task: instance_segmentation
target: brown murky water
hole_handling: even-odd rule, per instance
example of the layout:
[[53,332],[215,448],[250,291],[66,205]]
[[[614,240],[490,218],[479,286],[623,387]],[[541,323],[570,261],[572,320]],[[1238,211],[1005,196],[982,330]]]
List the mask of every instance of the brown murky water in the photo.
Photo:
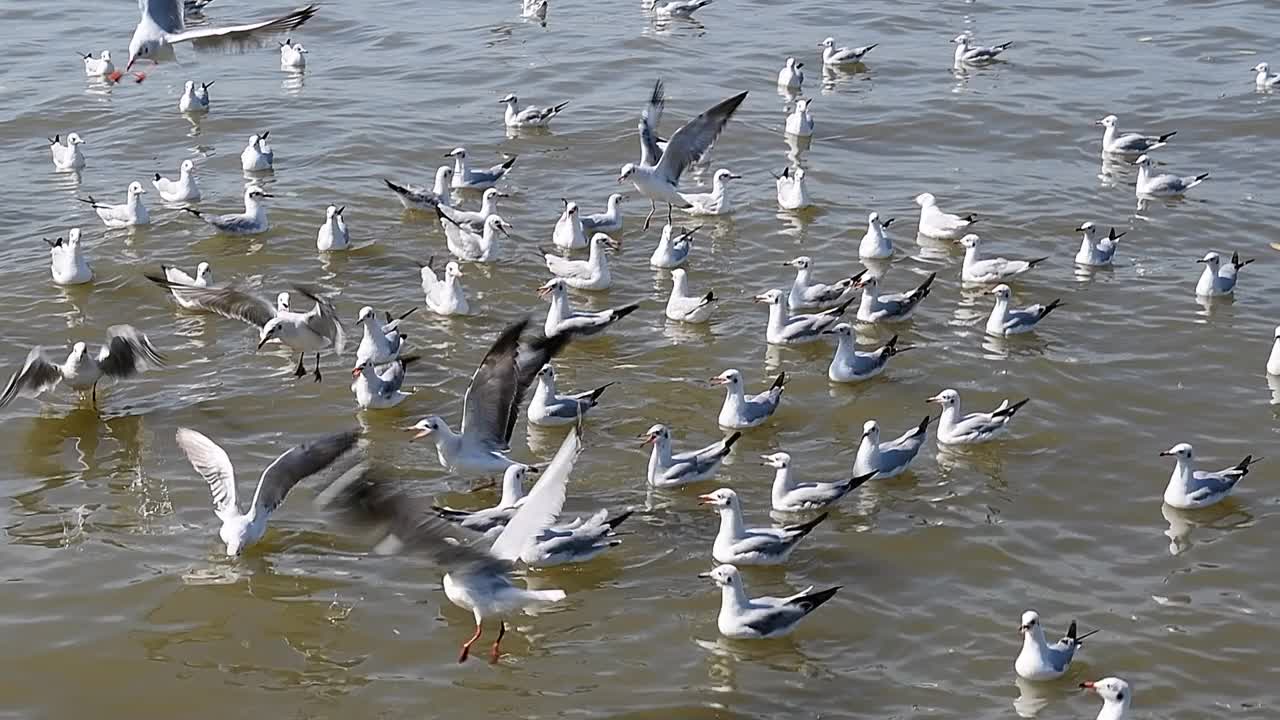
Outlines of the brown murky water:
[[[515,3],[328,3],[298,37],[312,50],[302,79],[280,73],[275,54],[192,56],[155,71],[145,83],[104,89],[85,82],[73,51],[111,49],[120,58],[137,13],[131,2],[0,3],[10,65],[0,82],[4,366],[15,369],[31,345],[98,341],[110,324],[133,322],[171,357],[171,366],[105,392],[98,413],[61,392],[4,409],[0,561],[0,717],[398,717],[1005,717],[1092,718],[1097,703],[1073,690],[1082,678],[1116,673],[1135,683],[1139,718],[1276,717],[1280,589],[1269,554],[1280,539],[1275,466],[1265,461],[1226,505],[1200,514],[1162,512],[1160,495],[1171,467],[1156,453],[1185,439],[1215,468],[1274,449],[1277,416],[1263,366],[1277,317],[1275,97],[1253,93],[1249,66],[1268,58],[1280,12],[1274,3],[1162,2],[1136,13],[1132,3],[781,3],[723,0],[700,12],[703,23],[655,27],[636,3],[554,0],[546,28],[519,19]],[[221,558],[208,492],[174,447],[173,428],[192,425],[224,444],[247,484],[285,446],[355,423],[418,484],[458,506],[492,503],[492,493],[463,494],[441,474],[429,446],[409,444],[399,428],[432,411],[456,420],[467,377],[502,321],[542,309],[534,247],[548,242],[562,196],[599,210],[621,164],[636,157],[635,117],[656,75],[670,95],[665,128],[742,88],[752,93],[714,151],[713,165],[744,175],[732,189],[739,212],[709,226],[689,265],[691,282],[726,298],[708,330],[673,328],[661,315],[670,276],[647,267],[657,231],[639,232],[640,201],[632,202],[611,293],[578,299],[594,307],[640,300],[644,308],[607,337],[574,345],[557,365],[566,388],[618,380],[589,424],[588,449],[572,479],[569,513],[636,506],[624,547],[586,566],[537,573],[536,582],[566,588],[570,599],[553,612],[517,622],[501,666],[453,662],[471,619],[443,599],[437,570],[411,560],[366,558],[363,544],[328,527],[300,486],[257,551],[234,563]],[[741,493],[750,521],[765,522],[771,473],[756,456],[785,448],[809,478],[846,473],[865,419],[898,433],[923,417],[926,397],[953,386],[975,407],[1030,396],[1011,440],[969,453],[937,455],[931,443],[911,474],[863,488],[803,545],[785,569],[747,573],[753,593],[841,584],[843,591],[789,639],[752,644],[720,641],[715,626],[719,594],[702,579],[717,522],[688,492],[647,494],[637,434],[657,420],[674,425],[681,445],[711,441],[722,393],[704,379],[730,366],[761,387],[779,367],[793,376],[776,419],[746,435],[720,480]],[[421,303],[416,262],[447,251],[431,218],[402,212],[379,178],[427,181],[444,151],[464,143],[478,159],[518,152],[504,213],[518,231],[497,266],[466,268],[477,318],[453,321],[417,313],[408,328],[425,361],[410,374],[418,395],[394,412],[356,414],[342,361],[326,358],[324,384],[292,381],[284,352],[252,354],[253,334],[234,322],[178,312],[139,274],[160,264],[211,262],[218,278],[256,283],[269,293],[305,280],[337,294],[339,311],[351,321],[363,303],[394,310]],[[781,262],[806,252],[827,278],[850,272],[868,210],[899,218],[893,232],[902,249],[884,283],[903,288],[935,270],[940,280],[903,340],[916,346],[873,383],[837,388],[824,378],[830,347],[765,350],[763,312],[750,295],[791,280]],[[137,232],[105,231],[75,196],[120,197],[126,185],[195,158],[208,210],[240,205],[239,153],[248,134],[270,128],[277,157],[270,233],[248,240],[214,237],[185,214],[153,204],[154,224]],[[1036,337],[996,344],[981,334],[989,298],[960,290],[957,248],[914,243],[915,194],[930,190],[949,208],[981,213],[985,239],[1002,253],[1053,258],[1015,288],[1023,301],[1067,300]],[[1100,167],[1095,119],[1114,111],[1125,128],[1179,130],[1160,158],[1176,171],[1214,173],[1187,201],[1135,210],[1129,171]],[[788,53],[807,60],[818,134],[802,156],[818,208],[798,216],[777,211],[771,177],[789,158],[774,76]],[[1034,606],[1056,632],[1073,619],[1101,629],[1066,680],[1030,689],[1014,683],[1017,617]],[[1252,256],[1235,303],[1204,309],[1192,297],[1200,256],[1210,248]],[[50,285],[42,237],[82,226],[98,282],[65,290]],[[573,101],[549,134],[507,139],[495,100],[513,89],[532,102]],[[1114,271],[1077,277],[1071,261],[1082,220],[1128,230]],[[1014,40],[1008,63],[957,78],[949,72],[952,36],[967,29],[986,42]],[[830,33],[844,44],[880,43],[863,71],[820,79],[816,43]],[[90,164],[79,181],[52,173],[43,137],[72,130],[84,135]],[[327,203],[343,204],[360,251],[318,258],[313,241]],[[184,79],[215,80],[213,113],[192,125],[175,109]],[[519,429],[517,456],[548,458],[561,437]],[[213,18],[240,19],[250,4],[217,0]]]

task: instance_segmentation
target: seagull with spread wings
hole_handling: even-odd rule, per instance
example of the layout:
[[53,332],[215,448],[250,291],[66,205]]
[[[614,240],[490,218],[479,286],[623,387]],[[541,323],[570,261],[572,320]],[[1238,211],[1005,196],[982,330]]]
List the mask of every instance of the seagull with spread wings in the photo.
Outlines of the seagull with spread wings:
[[0,397],[1,408],[20,395],[35,397],[64,381],[76,391],[90,391],[95,405],[97,384],[104,378],[121,379],[131,377],[147,369],[164,365],[163,358],[145,335],[130,325],[119,325],[108,328],[107,338],[96,355],[89,353],[87,343],[76,342],[65,361],[59,365],[49,361],[40,346],[31,349],[22,368],[11,377]]
[[308,5],[272,19],[230,26],[204,26],[187,30],[185,23],[185,10],[183,0],[138,0],[141,17],[129,43],[129,57],[126,72],[140,59],[155,62],[174,59],[173,45],[188,41],[199,50],[232,50],[260,46],[269,37],[296,29],[312,17],[318,9],[316,5]]

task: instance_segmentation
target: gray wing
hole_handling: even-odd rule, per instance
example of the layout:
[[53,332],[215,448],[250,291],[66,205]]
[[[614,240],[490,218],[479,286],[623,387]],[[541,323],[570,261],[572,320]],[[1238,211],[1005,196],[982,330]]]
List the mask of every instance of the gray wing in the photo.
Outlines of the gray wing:
[[461,431],[464,436],[475,436],[486,444],[497,447],[506,447],[507,426],[513,426],[517,400],[519,373],[516,359],[521,335],[529,321],[525,318],[508,326],[491,346],[473,375],[465,395]]
[[184,29],[184,6],[182,0],[139,0],[140,13],[145,17],[150,17],[160,29],[167,33],[181,33]]
[[237,502],[237,490],[233,466],[225,451],[205,435],[191,429],[180,427],[176,433],[176,441],[193,467],[207,483],[210,491],[216,515],[224,521],[236,517],[239,513]]
[[781,631],[792,625],[834,596],[839,589],[839,586],[832,588],[787,599],[786,603],[777,607],[760,610],[758,617],[747,621],[744,624],[763,635],[767,635]]
[[129,377],[152,367],[163,366],[164,360],[145,335],[129,325],[109,326],[106,342],[98,353],[97,361],[103,374],[115,378]]
[[1196,488],[1187,494],[1193,501],[1224,493],[1232,489],[1245,475],[1234,468],[1216,472],[1194,471],[1192,480]]
[[269,514],[280,505],[291,488],[302,480],[324,470],[358,444],[361,430],[352,430],[327,436],[289,449],[266,468],[260,478],[253,500],[251,512]]
[[35,396],[52,388],[60,382],[63,376],[60,368],[46,360],[41,347],[35,347],[30,351],[22,368],[12,376],[0,397],[0,407],[4,407],[20,394]]
[[747,92],[744,91],[717,104],[691,120],[676,131],[670,139],[658,165],[658,172],[673,185],[678,184],[679,177],[687,167],[700,159],[706,153],[722,131],[733,114],[745,99]]
[[[232,26],[214,27],[202,27],[170,34],[166,39],[171,43],[191,41],[197,49],[234,51],[263,46],[270,37],[296,29],[312,17],[318,9],[316,5],[308,5],[276,18],[263,21]],[[166,0],[175,3],[179,0]]]
[[201,309],[227,318],[241,321],[260,328],[277,315],[274,305],[257,296],[249,294],[233,287],[215,288],[202,288],[161,281],[154,277],[148,277],[156,284],[171,290],[177,289],[183,293],[183,299]]
[[379,390],[380,396],[389,397],[400,390],[403,385],[406,375],[406,366],[408,362],[417,358],[411,357],[399,358],[388,367],[379,377],[383,384]]
[[663,154],[662,150],[658,143],[657,129],[665,106],[664,84],[659,78],[656,82],[648,104],[642,112],[639,124],[641,151],[641,165],[650,166],[657,165]]
[[257,224],[255,219],[240,213],[212,216],[200,216],[206,223],[221,231],[234,234],[247,233],[256,229]]
[[315,333],[332,341],[337,354],[342,354],[345,341],[345,334],[335,308],[328,300],[318,295],[317,291],[306,286],[294,285],[293,289],[315,303],[319,310],[319,314],[308,314],[307,325]]

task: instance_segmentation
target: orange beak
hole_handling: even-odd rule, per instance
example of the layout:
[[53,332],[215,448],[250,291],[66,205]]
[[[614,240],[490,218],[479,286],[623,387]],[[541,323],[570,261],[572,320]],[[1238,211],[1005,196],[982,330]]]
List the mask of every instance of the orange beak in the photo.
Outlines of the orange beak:
[[710,495],[701,495],[698,497],[699,505],[706,505],[715,503],[715,498]]

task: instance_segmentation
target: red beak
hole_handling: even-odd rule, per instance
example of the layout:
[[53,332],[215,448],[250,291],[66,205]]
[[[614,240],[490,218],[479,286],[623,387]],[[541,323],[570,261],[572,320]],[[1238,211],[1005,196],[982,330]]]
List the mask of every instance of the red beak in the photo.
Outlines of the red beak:
[[700,495],[698,498],[700,505],[704,505],[711,504],[715,502],[715,498],[709,495]]
[[352,377],[354,378],[358,377],[361,373],[361,367],[357,367],[352,370]]

